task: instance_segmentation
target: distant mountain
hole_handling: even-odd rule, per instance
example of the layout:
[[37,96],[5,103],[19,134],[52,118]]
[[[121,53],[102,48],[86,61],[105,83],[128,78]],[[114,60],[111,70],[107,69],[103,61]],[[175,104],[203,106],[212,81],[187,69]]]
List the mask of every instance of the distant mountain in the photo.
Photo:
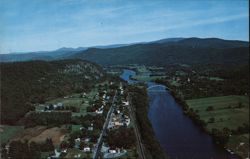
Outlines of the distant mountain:
[[155,41],[149,42],[150,43],[161,43],[159,44],[172,42],[177,42],[186,38],[165,38],[167,39],[163,39]]
[[99,64],[105,65],[128,64],[134,64],[157,65],[163,65],[180,63],[189,64],[224,64],[228,65],[235,64],[248,63],[249,57],[249,42],[228,40],[213,38],[199,39],[201,38],[186,38],[184,39],[162,40],[150,43],[138,44],[116,48],[103,49],[91,48],[81,52],[69,56],[69,58],[77,58],[84,59],[95,62]]
[[[248,50],[249,42],[240,41],[232,40],[226,40],[215,38],[183,38],[179,37],[177,38],[169,38],[148,42],[140,42],[128,44],[119,44],[87,47],[69,48],[64,47],[53,51],[42,51],[18,54],[0,54],[0,62],[26,61],[33,60],[54,60],[59,59],[78,58],[85,59],[102,64],[122,64],[131,63],[152,64],[159,64],[163,65],[168,63],[172,63],[185,62],[193,63],[195,59],[205,61],[204,57],[215,58],[214,63],[218,59],[217,56],[214,56],[214,53],[218,53],[218,57],[223,56],[225,56],[225,60],[221,61],[223,63],[228,58],[232,58],[233,63],[233,56],[228,57],[224,51],[230,51],[230,49],[237,51],[233,48],[245,49]],[[247,55],[240,55],[242,59]],[[244,52],[240,54],[244,54]]]
[[113,45],[105,45],[86,47],[71,48],[63,47],[53,51],[44,51],[30,52],[24,53],[26,52],[18,52],[6,54],[0,54],[0,62],[10,62],[21,61],[40,60],[45,60],[49,61],[50,60],[63,59],[67,59],[67,57],[77,52],[86,50],[89,48],[99,48],[103,49],[108,48],[117,48],[119,47],[132,45],[134,44],[115,44]]

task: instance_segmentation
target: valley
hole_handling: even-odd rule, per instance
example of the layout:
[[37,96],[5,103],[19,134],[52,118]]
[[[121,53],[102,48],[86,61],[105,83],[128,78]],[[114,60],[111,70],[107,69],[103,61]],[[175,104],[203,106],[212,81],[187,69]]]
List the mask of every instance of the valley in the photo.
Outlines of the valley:
[[[247,158],[249,146],[249,99],[249,68],[247,52],[248,48],[244,42],[227,41],[211,39],[190,38],[158,43],[137,44],[112,48],[88,48],[81,59],[70,59],[46,61],[1,62],[1,125],[0,129],[1,147],[1,154],[3,158],[16,158],[29,155],[35,158],[143,158],[149,159],[174,157],[183,158],[187,156],[196,156],[200,158]],[[191,51],[195,59],[189,59],[186,54],[191,54]],[[124,58],[124,53],[133,54],[132,60],[129,54]],[[79,52],[74,55],[75,58],[83,53]],[[183,54],[177,53],[180,48]],[[211,62],[210,58],[217,58]],[[156,86],[148,90],[149,86]],[[157,54],[156,50],[160,50]]]

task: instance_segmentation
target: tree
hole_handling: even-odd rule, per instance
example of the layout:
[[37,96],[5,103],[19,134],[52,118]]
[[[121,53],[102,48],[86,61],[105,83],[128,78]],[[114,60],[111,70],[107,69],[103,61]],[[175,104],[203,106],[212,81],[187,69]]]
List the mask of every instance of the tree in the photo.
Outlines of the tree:
[[215,122],[215,118],[213,117],[209,118],[208,124],[209,123],[214,123]]
[[214,110],[213,106],[208,106],[206,110],[207,111],[213,111]]
[[32,141],[29,146],[30,150],[30,156],[35,159],[40,158],[41,154],[39,145],[38,145],[34,142]]

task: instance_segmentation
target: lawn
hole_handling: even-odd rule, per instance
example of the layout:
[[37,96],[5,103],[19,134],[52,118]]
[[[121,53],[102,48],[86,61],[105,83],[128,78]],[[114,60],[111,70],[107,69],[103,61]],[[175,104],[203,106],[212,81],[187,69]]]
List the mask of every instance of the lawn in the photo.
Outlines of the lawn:
[[14,126],[4,125],[0,125],[0,141],[1,143],[5,143],[7,142],[15,136],[20,133],[23,132],[24,128],[24,126]]
[[[72,149],[68,149],[67,156],[66,154],[65,158],[71,158],[69,159],[76,158],[92,158],[93,155],[91,154],[84,153],[84,152],[78,149],[74,148]],[[77,157],[78,154],[80,157]]]
[[[226,127],[232,130],[237,130],[238,126],[243,126],[243,124],[249,124],[249,98],[246,96],[223,96],[221,97],[213,97],[196,99],[188,100],[186,101],[190,108],[192,108],[197,111],[200,116],[201,119],[207,122],[207,127],[210,132],[213,128],[215,128],[221,130]],[[227,144],[226,143],[226,147],[232,150],[236,153],[243,157],[247,157],[248,155],[249,143],[249,134],[243,134],[239,135],[231,135]],[[210,118],[215,118],[214,122],[208,122]],[[207,108],[209,107],[213,107],[213,110],[208,111]],[[241,105],[241,107],[238,106]]]
[[71,132],[78,131],[80,131],[81,125],[71,125],[72,127]]

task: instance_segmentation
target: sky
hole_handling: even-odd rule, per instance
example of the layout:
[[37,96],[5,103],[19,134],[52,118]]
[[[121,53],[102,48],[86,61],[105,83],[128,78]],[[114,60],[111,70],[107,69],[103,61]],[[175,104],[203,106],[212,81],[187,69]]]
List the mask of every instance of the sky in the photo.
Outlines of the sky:
[[201,38],[214,37],[233,40],[240,40],[249,41],[249,21],[248,0],[0,0],[0,53],[23,52],[53,50],[63,47],[83,47],[99,45],[118,44],[152,41],[165,38],[182,37],[199,37]]

